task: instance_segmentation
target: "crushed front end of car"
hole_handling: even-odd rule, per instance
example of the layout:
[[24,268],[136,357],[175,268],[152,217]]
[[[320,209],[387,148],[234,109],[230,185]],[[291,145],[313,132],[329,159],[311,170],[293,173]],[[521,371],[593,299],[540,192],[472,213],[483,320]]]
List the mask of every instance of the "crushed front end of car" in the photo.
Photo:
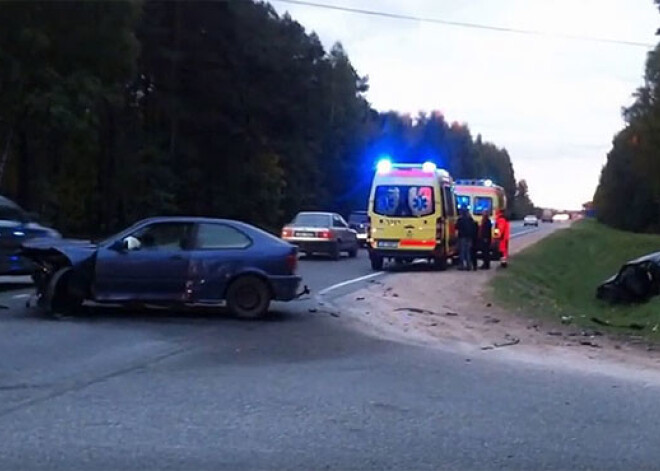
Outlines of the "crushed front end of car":
[[623,265],[617,274],[606,280],[596,289],[596,298],[612,303],[635,303],[646,302],[653,297],[660,294],[660,252],[656,252],[628,262]]

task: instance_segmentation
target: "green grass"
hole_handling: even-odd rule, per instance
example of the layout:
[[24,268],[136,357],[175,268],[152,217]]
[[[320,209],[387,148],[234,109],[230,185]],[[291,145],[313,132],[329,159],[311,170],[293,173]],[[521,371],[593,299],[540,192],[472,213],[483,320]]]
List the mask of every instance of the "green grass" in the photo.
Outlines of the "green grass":
[[[497,302],[507,307],[512,307],[533,315],[559,320],[563,316],[573,316],[573,323],[611,332],[633,333],[660,341],[660,296],[645,304],[611,306],[594,298],[596,287],[607,278],[616,273],[624,262],[648,253],[660,251],[660,236],[654,235],[629,233],[615,230],[591,220],[586,220],[574,224],[568,229],[560,230],[513,257],[507,271],[503,271],[494,278],[492,285],[494,296]],[[637,324],[645,326],[641,331],[627,327],[605,328],[591,321],[592,316],[618,325]]]

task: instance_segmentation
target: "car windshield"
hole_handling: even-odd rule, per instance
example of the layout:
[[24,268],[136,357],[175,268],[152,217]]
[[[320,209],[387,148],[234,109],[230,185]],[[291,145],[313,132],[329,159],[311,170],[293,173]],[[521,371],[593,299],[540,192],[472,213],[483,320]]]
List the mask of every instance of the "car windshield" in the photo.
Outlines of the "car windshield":
[[433,188],[429,186],[387,185],[383,185],[376,188],[374,204],[374,212],[381,215],[396,217],[419,217],[426,216],[433,213],[434,209],[434,195]]
[[330,217],[328,214],[314,213],[300,213],[295,218],[292,225],[302,227],[317,227],[319,228],[330,227]]
[[365,213],[352,213],[349,217],[349,224],[364,224],[368,223],[369,219],[367,214]]

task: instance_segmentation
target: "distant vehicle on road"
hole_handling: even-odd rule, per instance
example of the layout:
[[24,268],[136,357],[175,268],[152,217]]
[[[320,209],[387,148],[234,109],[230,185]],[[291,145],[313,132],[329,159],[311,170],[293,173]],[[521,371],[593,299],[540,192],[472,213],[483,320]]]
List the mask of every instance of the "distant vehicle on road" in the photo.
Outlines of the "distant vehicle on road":
[[554,221],[552,222],[565,222],[570,220],[570,216],[568,214],[560,213],[562,214],[557,214],[553,216],[552,220]]
[[63,312],[74,310],[87,300],[99,303],[132,303],[178,307],[189,305],[216,305],[225,300],[229,311],[241,318],[255,318],[265,315],[272,300],[289,301],[296,297],[301,278],[296,275],[297,248],[255,227],[236,221],[216,219],[182,217],[148,218],[96,245],[85,241],[57,240],[36,240],[23,244],[22,253],[36,263],[40,269],[33,275],[37,289],[38,305],[48,311]]
[[524,217],[523,224],[525,226],[534,226],[538,227],[539,221],[536,215],[528,215]]
[[552,223],[553,221],[553,211],[549,209],[544,209],[542,213],[541,221],[545,223],[546,222]]
[[30,261],[21,256],[20,251],[21,244],[28,240],[36,238],[60,238],[61,236],[56,230],[41,225],[35,221],[35,217],[30,215],[15,203],[7,198],[0,196],[0,275],[28,275],[35,269]]
[[324,212],[299,212],[293,220],[282,229],[282,239],[299,247],[302,254],[309,255],[317,253],[327,255],[336,260],[340,259],[341,252],[347,252],[349,257],[356,257],[359,249],[359,244],[356,231],[350,228],[347,222],[338,213]]
[[361,246],[366,246],[368,236],[369,220],[368,211],[353,211],[350,215],[348,221],[349,227],[356,231],[358,240]]
[[439,169],[431,162],[420,164],[394,164],[388,159],[383,159],[378,163],[371,190],[369,202],[370,236],[369,254],[372,270],[381,270],[385,259],[408,263],[416,258],[424,258],[437,264],[441,269],[445,267],[449,258],[457,254],[457,241],[455,230],[457,211],[451,176],[446,170]]

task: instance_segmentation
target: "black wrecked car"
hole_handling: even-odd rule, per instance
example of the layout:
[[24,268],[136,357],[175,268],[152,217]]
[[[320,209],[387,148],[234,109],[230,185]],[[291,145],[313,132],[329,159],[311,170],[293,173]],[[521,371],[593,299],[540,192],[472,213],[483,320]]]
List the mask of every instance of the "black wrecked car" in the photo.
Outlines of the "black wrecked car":
[[596,298],[612,303],[621,303],[644,302],[648,301],[652,297],[660,294],[660,252],[656,252],[625,263],[621,268],[617,274],[608,279],[598,286],[596,293]]
[[35,221],[36,217],[28,213],[15,203],[6,197],[0,196],[0,275],[28,275],[34,270],[33,264],[20,254],[21,245],[28,240],[39,238],[60,238],[60,233],[51,228],[43,226]]

